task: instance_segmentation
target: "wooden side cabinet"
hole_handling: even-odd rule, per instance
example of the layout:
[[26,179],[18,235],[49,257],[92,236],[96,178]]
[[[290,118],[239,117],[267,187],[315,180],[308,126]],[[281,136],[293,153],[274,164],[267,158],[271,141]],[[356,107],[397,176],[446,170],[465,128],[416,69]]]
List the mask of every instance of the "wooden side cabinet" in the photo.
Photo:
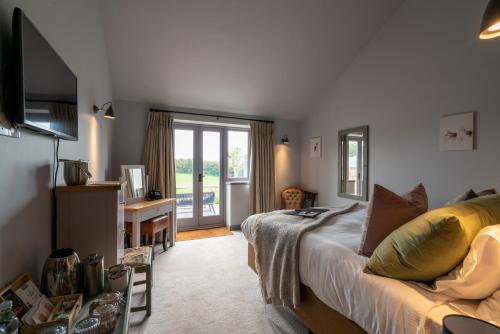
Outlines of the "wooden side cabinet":
[[104,184],[93,184],[81,186],[64,186],[56,188],[57,202],[57,248],[73,248],[82,259],[93,253],[97,253],[104,256],[104,264],[106,268],[118,263],[123,259],[125,226],[124,225],[124,203],[120,183],[108,183]]

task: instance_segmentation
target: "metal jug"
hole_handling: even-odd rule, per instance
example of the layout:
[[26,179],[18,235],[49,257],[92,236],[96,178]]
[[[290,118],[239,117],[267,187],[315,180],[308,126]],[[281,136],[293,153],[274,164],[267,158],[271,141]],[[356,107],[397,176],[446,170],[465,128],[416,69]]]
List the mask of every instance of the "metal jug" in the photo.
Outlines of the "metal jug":
[[82,262],[83,289],[83,293],[87,296],[92,297],[97,295],[103,292],[104,286],[104,257],[97,254],[92,254],[85,258]]
[[80,263],[78,255],[73,249],[67,248],[63,248],[52,253],[46,261],[43,269],[42,280],[42,291],[49,297],[60,296],[70,294],[74,294],[80,291]]

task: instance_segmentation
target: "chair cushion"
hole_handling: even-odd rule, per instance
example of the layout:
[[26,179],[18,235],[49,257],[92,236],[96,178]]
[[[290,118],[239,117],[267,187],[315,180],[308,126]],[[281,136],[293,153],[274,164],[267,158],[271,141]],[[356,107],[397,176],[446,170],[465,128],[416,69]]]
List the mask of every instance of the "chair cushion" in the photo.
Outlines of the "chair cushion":
[[461,262],[467,254],[472,241],[479,231],[486,226],[500,223],[500,195],[490,195],[458,203],[433,210],[424,214],[405,224],[390,234],[375,250],[363,272],[404,280],[425,281],[431,281],[449,272]]
[[124,258],[123,263],[132,267],[143,266],[151,265],[152,257],[152,247],[148,246],[144,246],[142,247],[130,248],[124,249]]
[[[165,229],[168,229],[169,225],[169,217],[166,215],[163,215],[141,222],[141,235],[150,235],[161,231]],[[126,234],[132,234],[132,222],[125,222]]]
[[155,217],[141,223],[141,234],[153,234],[161,231],[165,229],[168,229],[169,223],[169,218],[166,214],[161,216]]

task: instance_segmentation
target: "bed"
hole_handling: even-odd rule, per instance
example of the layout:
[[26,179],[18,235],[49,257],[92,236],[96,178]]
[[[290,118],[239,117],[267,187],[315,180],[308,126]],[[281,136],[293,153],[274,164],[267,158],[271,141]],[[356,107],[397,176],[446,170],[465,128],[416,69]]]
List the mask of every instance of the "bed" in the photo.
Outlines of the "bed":
[[[334,217],[322,226],[308,233],[301,239],[299,259],[302,303],[294,311],[315,334],[330,333],[334,327],[338,333],[415,333],[428,334],[441,333],[441,323],[444,315],[461,313],[451,303],[449,297],[424,290],[415,283],[366,274],[361,271],[368,259],[357,254],[357,249],[360,243],[362,224],[366,216],[366,205],[359,205],[355,210],[347,214]],[[248,263],[255,271],[254,252],[249,228],[253,222],[252,215],[242,225],[242,231],[248,241]],[[472,310],[475,305],[469,305]]]

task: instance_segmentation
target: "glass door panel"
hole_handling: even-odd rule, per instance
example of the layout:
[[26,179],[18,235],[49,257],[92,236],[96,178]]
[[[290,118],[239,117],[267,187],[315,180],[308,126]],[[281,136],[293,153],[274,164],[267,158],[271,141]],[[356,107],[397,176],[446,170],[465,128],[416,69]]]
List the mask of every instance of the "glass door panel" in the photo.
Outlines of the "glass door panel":
[[202,137],[202,148],[203,146],[202,155],[202,207],[201,214],[203,217],[220,215],[220,199],[221,177],[221,133],[217,131],[204,130]]
[[223,182],[224,168],[222,157],[222,150],[224,138],[221,128],[215,127],[205,127],[194,125],[176,125],[174,135],[175,148],[176,188],[177,214],[178,228],[183,229],[194,229],[206,226],[224,224],[224,190],[222,186]]
[[194,151],[195,133],[194,129],[188,129],[176,128],[174,134],[175,150],[174,150],[176,178],[177,218],[179,222],[179,226],[188,225],[195,220],[195,197],[196,190],[194,186],[194,176],[196,171],[192,168],[195,166],[194,161],[195,156]]

